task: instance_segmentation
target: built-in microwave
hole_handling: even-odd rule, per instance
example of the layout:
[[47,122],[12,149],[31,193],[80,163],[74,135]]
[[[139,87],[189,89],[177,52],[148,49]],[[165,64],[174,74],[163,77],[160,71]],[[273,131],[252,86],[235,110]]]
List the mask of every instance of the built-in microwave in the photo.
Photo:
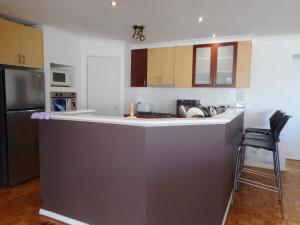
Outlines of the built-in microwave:
[[52,68],[51,71],[51,86],[57,86],[68,87],[72,87],[73,85],[73,74],[69,71],[68,71],[61,69],[56,68]]

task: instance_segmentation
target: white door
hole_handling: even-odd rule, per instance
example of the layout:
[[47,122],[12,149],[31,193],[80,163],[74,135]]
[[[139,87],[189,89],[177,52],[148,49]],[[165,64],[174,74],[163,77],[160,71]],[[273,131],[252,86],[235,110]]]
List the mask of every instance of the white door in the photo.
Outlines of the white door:
[[88,109],[95,109],[97,115],[112,116],[118,116],[119,112],[119,58],[99,57],[88,57],[88,64],[87,87],[87,99]]

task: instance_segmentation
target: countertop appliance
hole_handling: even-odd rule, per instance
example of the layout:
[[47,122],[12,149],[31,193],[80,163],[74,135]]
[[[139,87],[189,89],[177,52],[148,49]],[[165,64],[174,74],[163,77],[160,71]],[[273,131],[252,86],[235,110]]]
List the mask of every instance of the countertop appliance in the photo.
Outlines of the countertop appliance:
[[70,72],[63,69],[57,68],[51,68],[51,86],[57,86],[68,87],[72,87],[73,85],[73,73]]
[[153,109],[153,104],[149,103],[144,103],[138,102],[137,107],[137,112],[144,113],[152,113]]
[[185,118],[186,116],[186,114],[189,109],[190,108],[195,107],[199,107],[200,105],[200,100],[193,100],[179,99],[181,100],[177,100],[177,114],[176,112],[177,117]]
[[0,154],[0,184],[3,186],[11,186],[39,176],[39,152],[38,129],[38,121],[30,119],[32,113],[37,112],[44,111],[44,77],[43,73],[35,72],[28,70],[14,69],[0,68]]
[[51,99],[51,111],[63,111],[61,112],[68,111],[73,111],[77,109],[77,94],[74,92],[52,92],[50,93]]

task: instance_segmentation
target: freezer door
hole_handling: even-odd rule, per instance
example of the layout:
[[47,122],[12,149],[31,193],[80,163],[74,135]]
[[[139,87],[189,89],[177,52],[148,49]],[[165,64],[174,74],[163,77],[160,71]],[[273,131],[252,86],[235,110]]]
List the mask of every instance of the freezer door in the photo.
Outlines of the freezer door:
[[40,108],[44,108],[44,77],[43,73],[33,72],[34,71],[19,70],[5,69],[5,84],[6,106],[6,110],[25,109]]
[[10,111],[6,113],[7,119],[7,143],[8,161],[9,167],[8,165],[9,185],[13,185],[30,179],[39,176],[39,156],[38,125],[38,121],[30,118],[33,112],[37,112],[39,110],[30,110],[26,111]]

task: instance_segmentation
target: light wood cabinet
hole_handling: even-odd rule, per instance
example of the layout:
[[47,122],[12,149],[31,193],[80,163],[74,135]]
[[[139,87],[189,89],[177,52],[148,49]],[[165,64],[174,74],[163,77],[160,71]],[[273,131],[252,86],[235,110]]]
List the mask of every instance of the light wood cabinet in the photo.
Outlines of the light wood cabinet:
[[0,64],[9,65],[20,65],[21,63],[20,46],[19,29],[19,25],[17,24],[0,18]]
[[164,48],[156,48],[148,49],[147,76],[147,84],[150,85],[173,85],[174,81],[174,48],[172,47],[168,47]]
[[160,48],[161,57],[160,61],[161,65],[161,83],[165,85],[173,85],[174,83],[174,47],[169,47],[165,48]]
[[42,31],[37,29],[26,26],[12,22],[0,18],[0,64],[26,67],[35,68],[43,68],[43,35]]
[[147,66],[147,84],[150,85],[155,85],[160,84],[160,78],[161,74],[160,69],[160,49],[158,48],[151,48],[153,49],[148,49]]
[[43,32],[40,30],[33,28],[21,25],[20,26],[21,45],[21,49],[22,61],[23,66],[34,68],[42,68],[43,66]]
[[192,87],[192,79],[193,59],[193,46],[177,46],[175,47],[174,68],[174,79],[175,87],[179,87],[186,88]]
[[236,87],[239,88],[249,88],[250,86],[250,80],[251,64],[252,46],[252,42],[250,41],[240,41],[239,43],[238,41],[237,57],[236,76]]

